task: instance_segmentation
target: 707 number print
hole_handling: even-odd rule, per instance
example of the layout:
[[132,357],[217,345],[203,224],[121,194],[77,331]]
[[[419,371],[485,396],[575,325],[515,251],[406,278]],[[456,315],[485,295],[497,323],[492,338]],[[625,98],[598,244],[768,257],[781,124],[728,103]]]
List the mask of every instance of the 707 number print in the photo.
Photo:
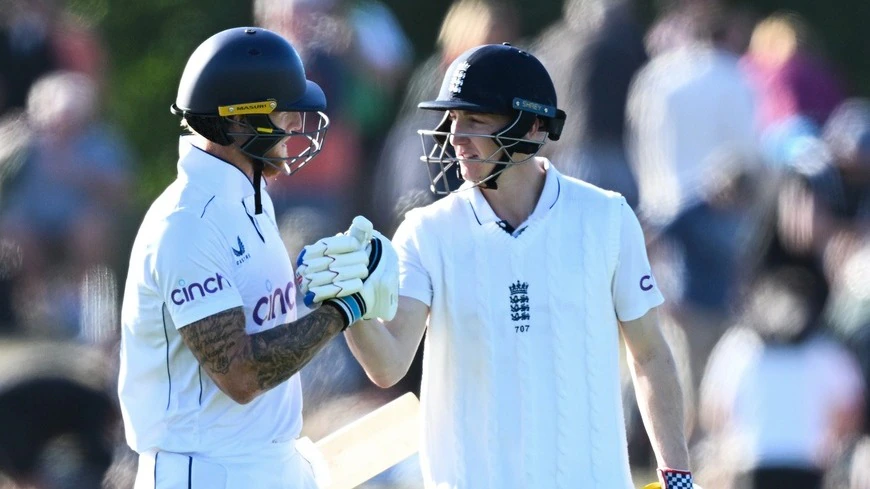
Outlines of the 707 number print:
[[515,328],[515,332],[518,333],[524,333],[530,330],[530,325],[516,325]]

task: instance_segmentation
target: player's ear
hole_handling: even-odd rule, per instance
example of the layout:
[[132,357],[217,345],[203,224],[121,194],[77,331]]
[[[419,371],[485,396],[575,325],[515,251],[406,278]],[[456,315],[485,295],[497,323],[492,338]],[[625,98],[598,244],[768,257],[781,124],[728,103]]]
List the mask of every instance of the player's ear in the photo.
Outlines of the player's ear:
[[543,130],[543,123],[540,118],[536,117],[531,127],[527,133],[525,139],[535,140],[536,139],[540,139],[541,135],[538,133]]

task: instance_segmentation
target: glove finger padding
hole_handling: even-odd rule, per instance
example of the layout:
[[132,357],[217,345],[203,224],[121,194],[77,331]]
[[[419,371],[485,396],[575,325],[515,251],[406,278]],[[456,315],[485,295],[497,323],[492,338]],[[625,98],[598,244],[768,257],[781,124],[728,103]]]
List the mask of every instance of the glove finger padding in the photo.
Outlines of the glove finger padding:
[[[363,245],[354,238],[347,236],[342,236],[343,240],[336,240],[337,236],[320,240],[317,245],[306,246],[297,259],[297,265],[295,274],[297,287],[303,296],[308,297],[309,288],[321,286],[331,282],[356,279],[361,280],[367,277],[368,253],[363,249]],[[319,302],[329,297],[322,292],[314,295],[318,298],[313,302]],[[323,250],[337,250],[335,255],[322,255]],[[356,248],[351,248],[352,243],[356,243]]]
[[358,264],[348,267],[343,267],[336,270],[327,270],[320,272],[311,272],[307,270],[303,271],[303,276],[308,288],[318,287],[335,282],[341,282],[355,279],[360,280],[360,284],[369,274],[366,264]]
[[363,286],[363,281],[357,278],[351,280],[330,282],[324,285],[310,287],[303,297],[303,301],[307,307],[311,307],[315,304],[323,301],[329,299],[339,298],[360,292]]
[[364,243],[359,240],[354,236],[346,234],[339,234],[337,235],[320,239],[316,243],[305,246],[297,259],[297,265],[301,264],[308,256],[309,259],[328,255],[335,255],[352,252],[360,249]]
[[[353,268],[357,266],[366,267],[369,262],[368,252],[361,247],[359,249],[348,253],[328,255],[319,257],[305,257],[298,267],[305,266],[307,274],[317,273],[329,270],[332,271],[340,271],[345,268]],[[358,278],[365,278],[364,275]]]
[[373,228],[371,222],[363,216],[356,216],[347,231],[338,235],[321,239],[311,245],[305,246],[297,258],[296,267],[296,282],[305,304],[309,307],[329,298],[343,297],[359,292],[362,287],[362,281],[368,277],[370,258],[370,244]]
[[366,248],[369,253],[368,270],[368,277],[363,281],[362,291],[346,296],[328,300],[339,306],[344,312],[349,325],[361,319],[369,319],[380,318],[384,320],[392,320],[395,316],[398,305],[398,280],[399,274],[397,254],[390,241],[378,232],[373,231],[371,241]]

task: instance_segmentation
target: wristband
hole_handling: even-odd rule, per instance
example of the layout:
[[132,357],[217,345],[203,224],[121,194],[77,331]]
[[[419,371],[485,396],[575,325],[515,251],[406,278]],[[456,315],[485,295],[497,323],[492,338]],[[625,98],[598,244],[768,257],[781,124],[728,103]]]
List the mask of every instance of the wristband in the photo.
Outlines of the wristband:
[[335,310],[339,313],[341,319],[342,325],[341,332],[345,331],[348,327],[350,323],[349,317],[347,312],[345,308],[340,304],[336,302],[332,299],[329,299],[320,303],[321,307],[325,306],[329,306]]
[[342,332],[350,325],[360,320],[366,312],[366,306],[360,295],[357,293],[351,295],[339,298],[331,298],[323,301],[323,304],[328,304],[339,310],[344,320],[344,326]]
[[657,471],[658,476],[662,489],[693,489],[693,480],[692,473],[689,471],[666,468],[658,468]]

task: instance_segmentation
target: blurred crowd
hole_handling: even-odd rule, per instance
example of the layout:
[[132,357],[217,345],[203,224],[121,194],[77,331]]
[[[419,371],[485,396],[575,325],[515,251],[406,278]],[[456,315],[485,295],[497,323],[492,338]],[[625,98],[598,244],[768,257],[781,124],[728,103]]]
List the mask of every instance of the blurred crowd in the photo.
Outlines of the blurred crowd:
[[[666,1],[649,27],[642,23],[633,0],[565,0],[561,18],[535,36],[523,38],[522,12],[504,0],[455,0],[444,17],[432,56],[418,60],[396,15],[379,0],[253,0],[254,21],[287,37],[301,53],[309,76],[326,91],[331,124],[323,152],[302,172],[269,185],[286,245],[292,257],[308,242],[344,228],[352,216],[365,213],[385,235],[391,235],[407,210],[434,201],[425,165],[418,160],[428,143],[415,132],[438,125],[431,112],[416,110],[417,101],[434,98],[449,62],[471,46],[508,41],[536,53],[551,72],[567,119],[562,138],[542,150],[560,171],[623,194],[637,213],[645,230],[653,270],[666,299],[661,316],[682,377],[695,479],[708,489],[797,488],[870,489],[870,403],[866,402],[870,365],[870,100],[854,97],[855,88],[831,62],[810,20],[786,11],[764,16],[712,0]],[[0,450],[0,487],[130,488],[135,464],[119,430],[116,395],[119,293],[132,235],[143,212],[130,197],[138,166],[121,130],[104,116],[108,49],[96,28],[67,13],[60,0],[12,0],[0,2]],[[404,391],[420,388],[417,368],[391,393],[374,391],[339,339],[304,370],[306,433],[315,439]],[[626,374],[624,390],[631,462],[641,482],[655,465]],[[365,487],[416,487],[415,470],[404,468],[374,480]]]

